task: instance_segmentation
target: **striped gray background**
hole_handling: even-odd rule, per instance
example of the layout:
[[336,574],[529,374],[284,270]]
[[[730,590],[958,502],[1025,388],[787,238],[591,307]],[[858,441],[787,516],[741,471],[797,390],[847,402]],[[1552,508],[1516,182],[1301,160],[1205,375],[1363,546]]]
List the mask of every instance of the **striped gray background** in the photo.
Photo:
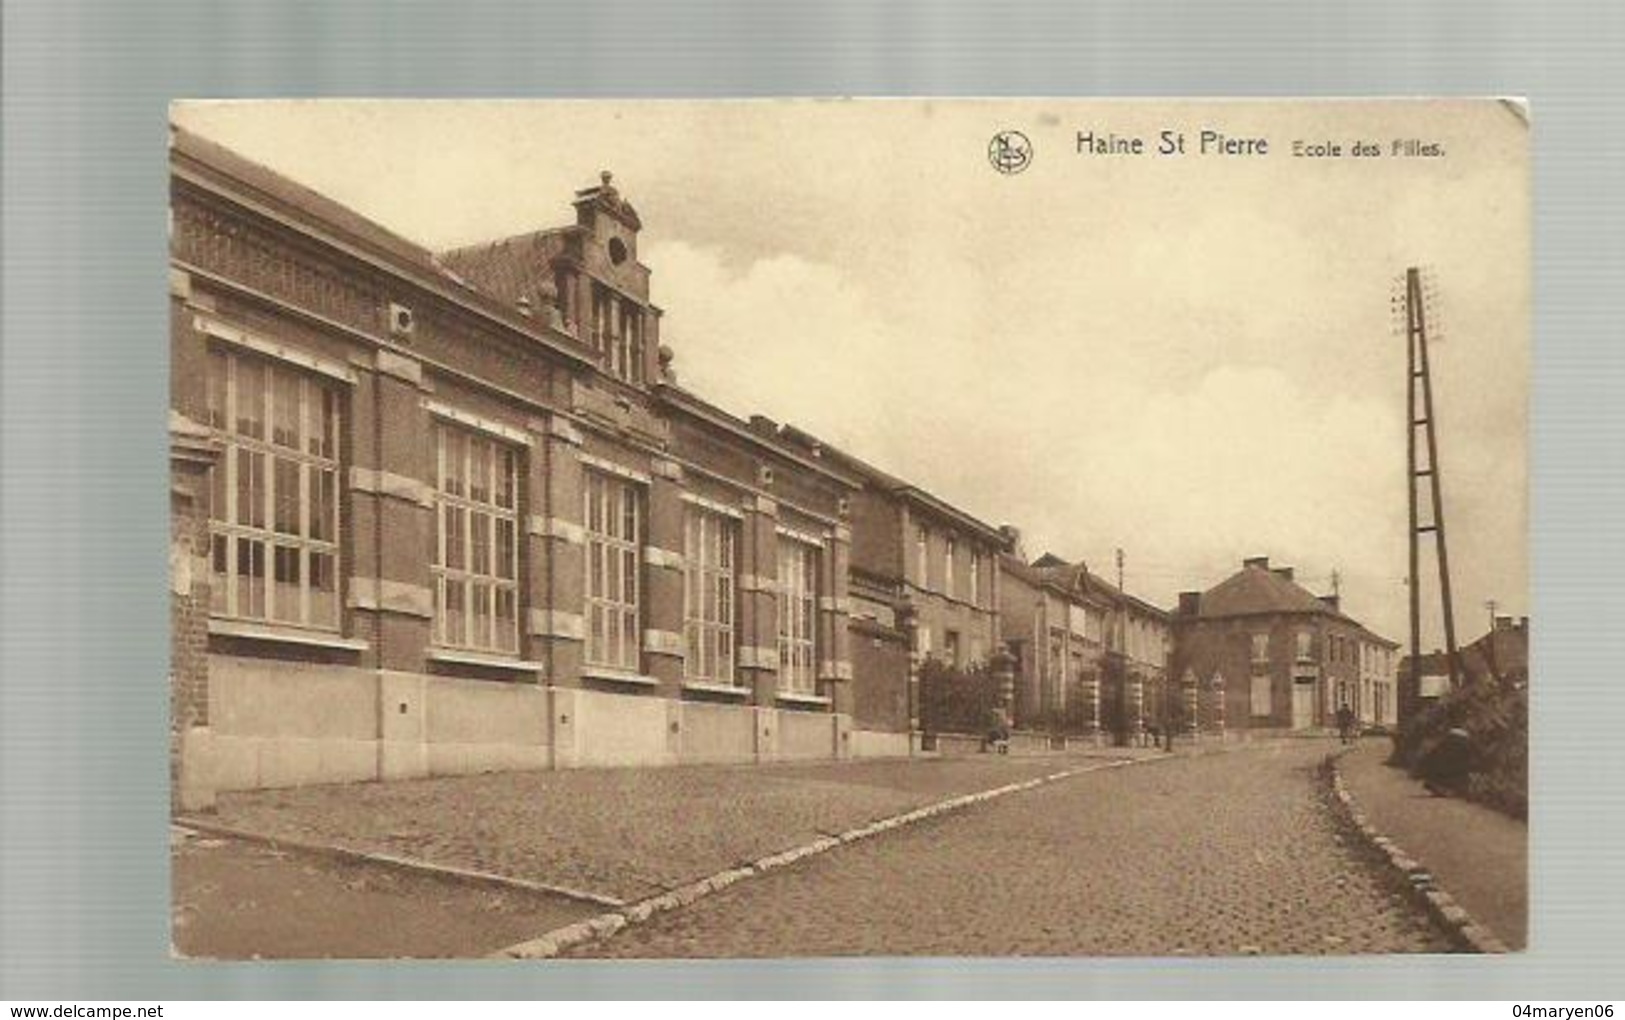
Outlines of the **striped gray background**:
[[[523,0],[420,4],[295,2],[261,8],[223,0],[12,0],[4,6],[4,360],[0,388],[4,604],[0,604],[0,825],[0,998],[623,996],[1142,996],[1579,998],[1619,991],[1625,956],[1621,724],[1625,706],[1617,670],[1624,503],[1618,468],[1625,431],[1622,254],[1620,71],[1607,60],[1625,51],[1625,5],[1568,3],[1252,2],[1205,6],[1150,0],[1002,4],[662,2],[553,5]],[[1074,95],[1084,96],[1528,95],[1534,108],[1537,322],[1532,424],[1536,747],[1532,951],[1518,958],[1192,961],[824,961],[606,966],[183,964],[167,960],[166,758],[165,107],[170,98],[282,96],[711,96],[802,95]]]

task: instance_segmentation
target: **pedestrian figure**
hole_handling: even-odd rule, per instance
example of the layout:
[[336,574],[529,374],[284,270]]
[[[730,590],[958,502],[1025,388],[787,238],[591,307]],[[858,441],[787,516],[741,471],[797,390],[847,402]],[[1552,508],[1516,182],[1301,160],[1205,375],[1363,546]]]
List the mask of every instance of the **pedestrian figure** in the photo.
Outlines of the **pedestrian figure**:
[[994,707],[990,712],[990,725],[986,740],[988,750],[1001,754],[1008,754],[1009,742],[1009,727],[1005,712],[1001,707]]
[[1355,716],[1350,706],[1346,702],[1337,709],[1336,720],[1341,742],[1345,744],[1351,743],[1354,738],[1355,722]]
[[1419,770],[1425,788],[1435,796],[1466,795],[1471,770],[1471,750],[1469,732],[1462,728],[1452,728],[1421,760]]

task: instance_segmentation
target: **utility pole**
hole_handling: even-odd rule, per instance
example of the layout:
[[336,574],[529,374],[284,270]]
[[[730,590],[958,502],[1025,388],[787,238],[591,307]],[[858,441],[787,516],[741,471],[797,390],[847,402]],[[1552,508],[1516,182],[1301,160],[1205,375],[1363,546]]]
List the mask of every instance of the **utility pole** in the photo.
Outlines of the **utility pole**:
[[[1419,269],[1413,267],[1406,270],[1404,306],[1408,355],[1407,378],[1407,480],[1409,520],[1411,667],[1404,694],[1407,721],[1413,718],[1420,695],[1421,659],[1421,597],[1419,570],[1421,535],[1434,534],[1449,679],[1452,690],[1459,685],[1458,652],[1455,637],[1435,419],[1430,370],[1426,303]],[[1425,524],[1420,518],[1418,485],[1423,478],[1427,478],[1431,515]],[[1426,466],[1419,465],[1418,433],[1420,428],[1426,453]]]

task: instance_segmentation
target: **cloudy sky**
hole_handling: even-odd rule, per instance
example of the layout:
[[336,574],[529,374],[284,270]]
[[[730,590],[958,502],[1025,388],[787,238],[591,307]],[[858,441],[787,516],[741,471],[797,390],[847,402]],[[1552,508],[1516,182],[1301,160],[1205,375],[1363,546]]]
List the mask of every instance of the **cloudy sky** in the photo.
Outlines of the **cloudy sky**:
[[[1444,335],[1432,353],[1458,634],[1464,642],[1484,631],[1490,598],[1506,613],[1527,613],[1527,398],[1530,279],[1527,126],[1520,112],[1498,103],[1246,103],[910,102],[256,103],[177,105],[174,120],[313,187],[429,248],[447,248],[570,222],[570,198],[607,168],[644,219],[641,247],[682,383],[738,414],[762,413],[801,426],[935,492],[987,521],[1020,526],[1029,557],[1049,550],[1111,576],[1121,546],[1128,589],[1160,603],[1222,580],[1246,555],[1268,555],[1320,593],[1338,572],[1346,610],[1395,640],[1406,641],[1405,341],[1390,331],[1392,281],[1409,264],[1431,268]],[[1031,137],[1035,159],[1022,174],[997,174],[986,158],[991,135],[1010,128]],[[1078,132],[1145,139],[1143,156],[1079,156]],[[1201,131],[1268,140],[1265,156],[1200,155]],[[1393,141],[1441,144],[1440,157],[1390,157]],[[1341,144],[1342,157],[1293,157],[1292,142]],[[1186,134],[1185,156],[1152,156],[1163,130]],[[1354,140],[1375,141],[1383,157],[1348,156]]]

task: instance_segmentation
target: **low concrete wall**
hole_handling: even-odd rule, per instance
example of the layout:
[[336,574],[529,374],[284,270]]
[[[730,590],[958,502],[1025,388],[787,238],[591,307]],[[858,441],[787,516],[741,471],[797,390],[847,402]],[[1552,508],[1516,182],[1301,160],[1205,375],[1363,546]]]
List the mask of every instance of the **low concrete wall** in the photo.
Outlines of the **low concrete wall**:
[[[1012,732],[1009,738],[1009,754],[1021,754],[1044,753],[1054,749],[1059,749],[1048,734],[1024,732]],[[1064,747],[1066,742],[1062,740],[1059,746]]]
[[193,772],[197,785],[219,791],[300,785],[310,783],[371,779],[378,777],[378,698],[376,673],[361,669],[211,655],[209,666],[211,720],[204,759]]
[[[1009,735],[1008,753],[1012,755],[1035,755],[1070,749],[1076,749],[1098,746],[1098,738],[1053,738],[1047,734],[1017,731]],[[935,752],[944,756],[959,756],[971,754],[986,753],[985,738],[981,735],[953,733],[935,734]]]
[[909,757],[911,752],[911,734],[855,729],[851,731],[852,757],[861,758]]
[[598,691],[555,688],[555,720],[560,716],[559,706],[568,701],[574,703],[574,727],[573,754],[560,756],[555,762],[558,767],[659,766],[675,764],[677,760],[676,739],[680,732],[669,729],[673,720],[668,718],[669,699],[648,696],[622,695]]
[[208,806],[219,791],[508,770],[805,760],[908,754],[909,735],[854,730],[850,716],[568,688],[555,688],[404,672],[215,655],[210,657],[211,727],[194,727],[180,735],[182,761],[179,788],[183,809]]
[[680,760],[684,763],[749,763],[756,759],[755,716],[753,709],[745,706],[689,702],[680,704]]
[[426,739],[429,773],[434,775],[547,768],[551,762],[548,696],[546,689],[530,684],[510,684],[432,676],[426,680]]
[[950,734],[940,733],[935,735],[935,751],[944,756],[957,756],[982,753],[984,741],[982,737],[962,734]]
[[210,662],[211,701],[218,706],[206,739],[197,745],[202,771],[194,767],[192,784],[221,791],[499,770],[546,768],[550,763],[547,693],[536,686],[215,655]]
[[822,712],[808,712],[789,710],[778,710],[779,743],[778,756],[785,760],[830,759],[836,758],[836,740],[832,714]]
[[287,736],[314,739],[375,739],[377,735],[377,696],[375,671],[356,668],[212,655],[209,662],[211,727],[218,734],[259,737]]

